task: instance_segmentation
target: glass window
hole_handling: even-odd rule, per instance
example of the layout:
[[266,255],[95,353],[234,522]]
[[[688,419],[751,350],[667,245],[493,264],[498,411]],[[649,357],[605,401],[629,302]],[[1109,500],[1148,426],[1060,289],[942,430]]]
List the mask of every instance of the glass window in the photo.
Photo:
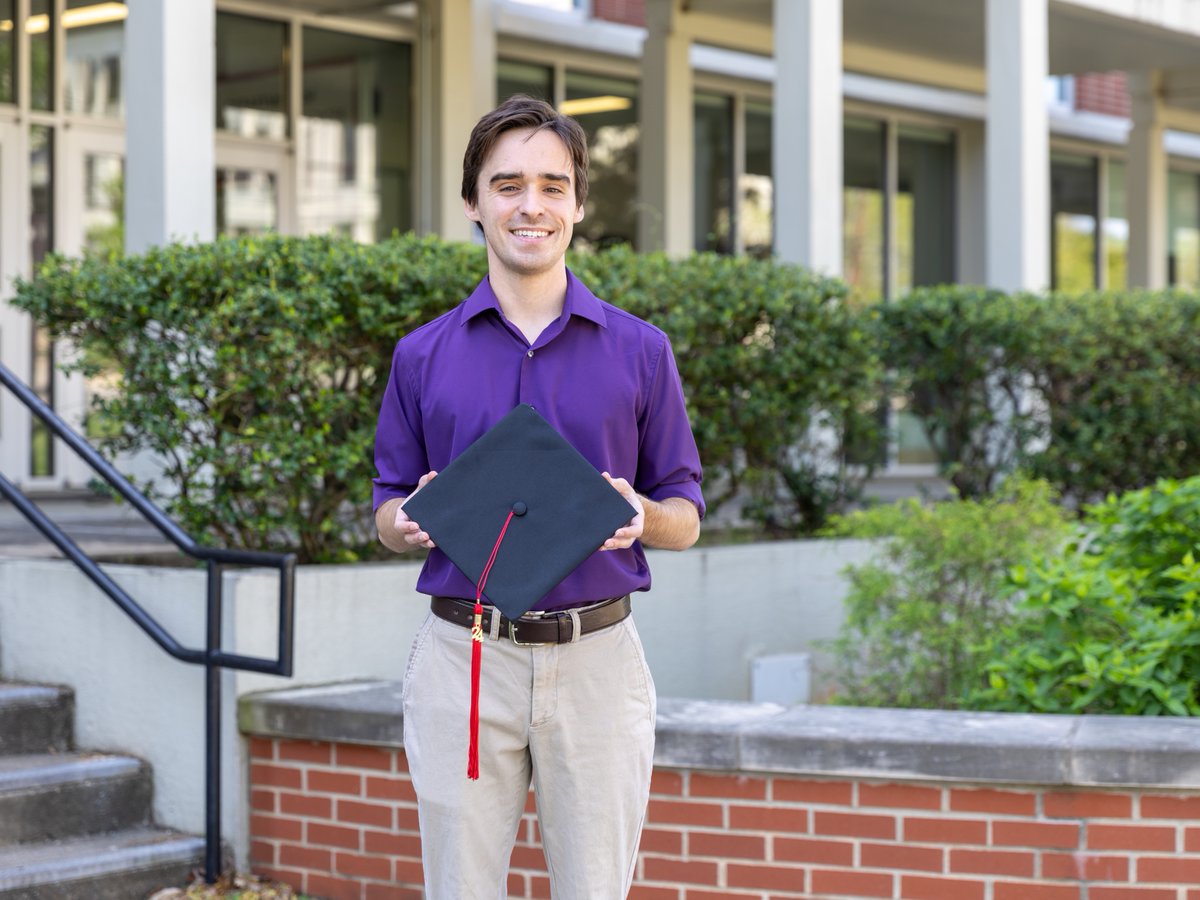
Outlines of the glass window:
[[[31,261],[35,267],[52,250],[54,237],[53,216],[53,132],[51,127],[33,124],[30,128],[30,239]],[[44,402],[53,406],[53,344],[44,330],[35,327],[32,338],[31,387]],[[54,452],[50,433],[43,423],[34,416],[31,423],[31,442],[30,475],[51,477],[54,473]]]
[[36,110],[54,110],[54,69],[53,6],[52,0],[31,0],[29,17],[26,23],[26,30],[29,36],[30,70],[30,96],[32,108]]
[[66,33],[66,57],[64,69],[64,104],[67,111],[99,116],[120,117],[123,113],[122,67],[121,62],[124,40],[123,22],[127,15],[125,3],[106,0],[68,0],[63,22]]
[[589,191],[585,219],[574,228],[575,242],[581,246],[602,247],[623,243],[635,244],[637,232],[637,174],[639,131],[638,120],[638,84],[634,81],[568,71],[566,75],[566,98],[561,111],[576,118],[587,133],[590,159]]
[[884,155],[885,149],[884,124],[880,122],[847,118],[844,127],[844,166],[843,275],[856,300],[877,300],[884,298],[885,280],[885,256]]
[[406,44],[308,28],[303,31],[303,108],[297,136],[303,149],[304,170],[299,183],[299,228],[302,233],[338,232],[368,243],[412,227],[412,159],[411,48]]
[[897,254],[896,291],[901,295],[916,286],[952,283],[956,277],[955,248],[956,239],[954,201],[955,157],[954,133],[949,130],[903,126],[898,130],[897,191],[895,205]]
[[694,246],[697,251],[712,251],[729,254],[733,251],[732,208],[733,140],[732,99],[726,96],[697,92],[694,104],[694,221],[695,225]]
[[524,94],[553,103],[554,98],[552,69],[544,66],[502,59],[497,62],[497,101],[502,102],[515,94]]
[[16,103],[15,72],[15,18],[16,4],[15,0],[0,0],[0,103]]
[[1109,160],[1106,167],[1106,206],[1104,220],[1104,244],[1106,283],[1107,289],[1118,290],[1126,289],[1129,240],[1129,228],[1126,209],[1126,167],[1123,161]]
[[287,24],[225,13],[218,13],[216,20],[216,126],[218,130],[249,137],[285,138],[288,134],[287,111]]
[[1070,292],[1086,291],[1097,285],[1097,227],[1098,195],[1097,160],[1091,157],[1056,154],[1051,157],[1051,284],[1054,289]]
[[122,254],[124,246],[123,210],[124,195],[123,159],[119,154],[98,152],[90,152],[84,155],[85,191],[83,208],[84,226],[84,250],[105,257]]
[[279,217],[279,189],[278,178],[275,172],[268,170],[233,168],[218,168],[216,174],[216,231],[222,235],[242,235],[277,230]]
[[772,127],[772,108],[769,102],[747,101],[745,105],[745,159],[739,186],[741,203],[737,222],[741,245],[745,253],[760,258],[770,257],[772,251],[773,235]]
[[1200,287],[1200,175],[1173,171],[1169,175],[1169,283],[1191,287]]

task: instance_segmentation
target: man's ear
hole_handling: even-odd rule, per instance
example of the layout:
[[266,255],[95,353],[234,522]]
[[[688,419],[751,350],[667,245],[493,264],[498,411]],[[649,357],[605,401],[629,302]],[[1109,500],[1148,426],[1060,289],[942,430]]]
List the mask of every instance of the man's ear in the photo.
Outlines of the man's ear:
[[576,224],[580,222],[584,218],[585,210],[583,205],[579,205],[576,210],[573,220]]
[[481,219],[476,205],[464,198],[463,203],[465,216],[470,220],[481,224]]

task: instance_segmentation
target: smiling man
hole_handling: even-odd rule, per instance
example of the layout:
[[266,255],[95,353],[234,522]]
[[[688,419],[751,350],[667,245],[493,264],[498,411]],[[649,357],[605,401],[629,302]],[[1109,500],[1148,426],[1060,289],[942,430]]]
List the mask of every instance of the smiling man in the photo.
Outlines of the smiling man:
[[[462,305],[401,339],[396,347],[376,435],[375,518],[381,541],[393,551],[430,548],[417,590],[433,595],[430,614],[415,639],[404,682],[404,742],[418,801],[427,898],[438,900],[505,897],[509,859],[530,783],[534,788],[553,897],[616,900],[629,892],[648,795],[654,743],[655,692],[630,612],[630,594],[651,586],[644,546],[683,550],[695,543],[703,510],[700,465],[669,340],[660,330],[593,295],[565,266],[574,225],[583,218],[588,186],[586,138],[578,123],[541,101],[516,95],[476,123],[464,157],[462,194],[466,216],[480,226],[487,246],[488,275]],[[637,514],[519,620],[551,636],[546,643],[517,643],[498,610],[488,610],[485,622],[488,662],[481,682],[478,780],[464,777],[468,738],[464,708],[470,677],[470,616],[476,589],[405,512],[402,503],[521,402],[533,405],[629,502]]]

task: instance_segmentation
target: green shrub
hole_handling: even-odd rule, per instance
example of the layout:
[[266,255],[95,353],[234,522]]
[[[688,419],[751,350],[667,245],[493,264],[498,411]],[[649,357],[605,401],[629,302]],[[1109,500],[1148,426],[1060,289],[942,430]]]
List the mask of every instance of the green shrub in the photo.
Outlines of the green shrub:
[[1161,481],[1154,487],[1111,498],[1089,511],[1074,540],[1061,553],[1041,555],[1031,565],[1015,567],[1009,578],[1010,588],[1024,596],[1017,615],[990,644],[989,686],[973,694],[971,705],[982,709],[1070,713],[1200,715],[1197,687],[1200,670],[1200,566],[1196,561],[1200,540],[1200,477],[1182,482]]
[[884,538],[877,560],[847,568],[849,583],[845,622],[832,648],[839,702],[861,705],[936,708],[959,708],[970,691],[982,685],[988,638],[1014,614],[1003,588],[1009,567],[1063,541],[1067,526],[1047,484],[1012,477],[990,498],[923,504],[913,499],[856,513],[836,521],[830,533],[847,536]]

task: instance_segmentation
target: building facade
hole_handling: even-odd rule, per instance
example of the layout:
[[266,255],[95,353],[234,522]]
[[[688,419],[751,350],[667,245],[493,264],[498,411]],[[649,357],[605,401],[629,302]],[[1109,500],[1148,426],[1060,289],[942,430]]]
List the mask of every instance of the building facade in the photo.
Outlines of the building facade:
[[[519,91],[544,97],[578,118],[590,138],[594,187],[576,242],[584,246],[771,255],[844,277],[862,301],[887,300],[925,283],[970,282],[1011,289],[1200,285],[1200,0],[281,0],[0,0],[0,358],[71,419],[82,418],[89,386],[54,369],[64,353],[3,300],[51,249],[75,255],[269,230],[300,234],[336,231],[366,242],[409,229],[472,240],[459,198],[460,158],[470,126],[499,99]],[[34,425],[12,397],[0,396],[0,469],[28,490],[84,485],[88,473]],[[921,474],[932,460],[918,433],[899,414],[889,462],[896,473]]]

